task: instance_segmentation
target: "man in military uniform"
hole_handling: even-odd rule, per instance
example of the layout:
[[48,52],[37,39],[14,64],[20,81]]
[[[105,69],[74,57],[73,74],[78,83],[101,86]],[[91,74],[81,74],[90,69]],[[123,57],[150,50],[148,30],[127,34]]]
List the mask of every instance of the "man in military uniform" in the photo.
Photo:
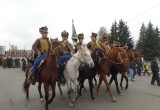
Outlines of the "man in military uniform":
[[97,48],[102,48],[101,44],[98,40],[97,42],[97,34],[96,33],[92,33],[91,38],[92,41],[87,44],[88,49],[91,51],[92,51]]
[[36,81],[37,74],[36,73],[38,67],[40,63],[42,63],[46,57],[49,50],[50,44],[50,42],[47,36],[48,32],[48,29],[46,25],[45,27],[43,27],[39,28],[39,31],[41,35],[41,38],[38,38],[34,43],[32,47],[33,51],[34,49],[35,54],[37,57],[33,65],[32,66],[31,70],[30,71],[30,75],[29,79],[32,83],[34,85]]
[[114,41],[112,46],[112,50],[117,49],[119,46],[120,48],[120,42],[119,37],[115,40]]
[[108,52],[106,53],[110,53],[111,52],[111,48],[109,44],[108,38],[105,36],[103,37],[102,38],[102,48],[106,51]]
[[75,52],[77,52],[80,48],[83,43],[84,35],[85,34],[82,33],[78,34],[78,36],[79,41],[75,46]]
[[127,51],[128,51],[128,47],[127,42],[122,48],[126,50]]
[[65,81],[64,77],[63,76],[63,67],[64,63],[66,63],[71,57],[74,53],[74,51],[73,47],[71,43],[69,43],[68,39],[69,33],[68,32],[64,30],[61,34],[62,38],[62,44],[63,50],[63,54],[59,55],[58,59],[58,63],[59,69],[58,67],[59,77],[59,82],[61,83]]

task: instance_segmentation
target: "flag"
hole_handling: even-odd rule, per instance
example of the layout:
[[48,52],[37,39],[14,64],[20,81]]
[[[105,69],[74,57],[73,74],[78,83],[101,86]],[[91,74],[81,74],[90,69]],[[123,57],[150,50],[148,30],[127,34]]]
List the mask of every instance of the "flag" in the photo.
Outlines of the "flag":
[[75,28],[73,18],[72,20],[72,38],[73,44],[74,46],[77,42],[78,38]]

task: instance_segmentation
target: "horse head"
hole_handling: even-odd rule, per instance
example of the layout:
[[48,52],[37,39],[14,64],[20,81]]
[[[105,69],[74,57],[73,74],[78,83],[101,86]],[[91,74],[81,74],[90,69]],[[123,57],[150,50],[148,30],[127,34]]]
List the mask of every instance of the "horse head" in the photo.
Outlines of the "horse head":
[[94,50],[91,55],[93,60],[99,63],[99,64],[103,65],[107,63],[107,59],[105,54],[103,50],[98,48]]
[[63,44],[59,41],[57,40],[59,39],[51,39],[51,46],[50,51],[50,55],[55,55],[59,54],[63,52],[62,45]]
[[134,51],[134,59],[136,62],[137,63],[142,63],[142,56],[138,51]]
[[83,62],[88,65],[90,66],[88,67],[92,67],[90,68],[94,67],[94,63],[91,57],[91,53],[90,52],[87,48],[87,46],[83,44],[83,46],[82,44],[79,50],[79,53],[81,57],[80,61],[81,59],[81,62]]

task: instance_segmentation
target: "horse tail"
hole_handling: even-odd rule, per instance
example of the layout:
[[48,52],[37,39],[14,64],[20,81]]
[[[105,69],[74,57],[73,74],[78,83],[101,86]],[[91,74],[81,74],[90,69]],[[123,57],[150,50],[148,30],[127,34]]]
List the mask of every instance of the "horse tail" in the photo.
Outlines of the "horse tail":
[[23,84],[23,92],[26,93],[28,92],[30,84],[28,81],[29,73],[30,63],[28,63],[26,67],[25,75],[26,77]]
[[30,85],[31,84],[27,82],[27,80],[26,78],[23,84],[23,92],[26,93],[27,93]]

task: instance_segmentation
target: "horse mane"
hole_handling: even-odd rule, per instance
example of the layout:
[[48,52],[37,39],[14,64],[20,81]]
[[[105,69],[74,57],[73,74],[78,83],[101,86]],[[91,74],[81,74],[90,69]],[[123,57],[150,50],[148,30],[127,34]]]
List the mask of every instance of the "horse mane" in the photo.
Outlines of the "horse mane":
[[121,47],[118,47],[118,51],[125,52],[126,50]]

